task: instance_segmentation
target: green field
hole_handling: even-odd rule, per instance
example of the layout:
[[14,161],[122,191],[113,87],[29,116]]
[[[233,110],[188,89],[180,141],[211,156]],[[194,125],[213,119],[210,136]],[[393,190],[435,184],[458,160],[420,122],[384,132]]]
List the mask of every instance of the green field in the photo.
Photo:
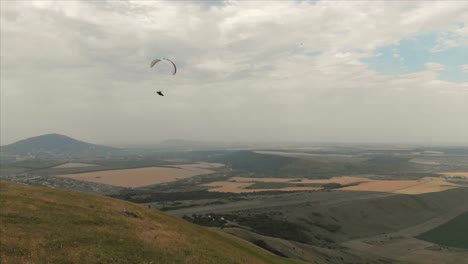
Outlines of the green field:
[[468,211],[467,211],[448,222],[418,236],[420,239],[435,243],[442,245],[454,247],[464,248],[468,248]]

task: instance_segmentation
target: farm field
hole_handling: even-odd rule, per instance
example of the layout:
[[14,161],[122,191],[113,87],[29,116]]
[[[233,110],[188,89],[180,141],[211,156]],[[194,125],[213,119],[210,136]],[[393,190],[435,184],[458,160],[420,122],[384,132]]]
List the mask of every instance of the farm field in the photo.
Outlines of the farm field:
[[333,177],[329,179],[314,179],[292,178],[265,178],[243,177],[234,177],[230,178],[231,181],[238,182],[288,182],[302,184],[322,184],[331,183],[348,184],[358,182],[362,182],[373,181],[373,180],[365,177],[343,176],[339,177]]
[[[230,232],[254,243],[260,240],[274,251],[279,251],[286,255],[304,260],[309,264],[307,254],[318,250],[337,263],[381,263],[409,263],[462,263],[467,256],[468,251],[441,248],[433,243],[414,238],[419,234],[445,223],[454,217],[467,210],[467,204],[455,202],[466,198],[468,188],[455,188],[450,190],[416,195],[406,195],[384,192],[350,191],[333,190],[329,192],[324,191],[276,194],[267,194],[236,201],[225,200],[222,204],[197,205],[167,212],[176,216],[216,214],[235,222],[232,226],[225,227],[226,232]],[[356,257],[372,257],[379,258],[374,260],[352,259]],[[277,232],[278,226],[283,226],[281,235]],[[348,249],[343,250],[340,245]],[[342,256],[346,262],[341,261]]]
[[91,172],[63,175],[61,176],[78,180],[99,183],[123,187],[139,187],[170,182],[195,176],[213,173],[214,171],[207,168],[215,168],[220,166],[220,164],[201,163],[197,164],[185,164],[172,167],[154,167],[130,169],[112,170]]
[[440,173],[448,177],[459,177],[468,179],[468,172],[442,172]]
[[111,0],[102,1],[0,0],[0,264],[245,264],[269,263],[336,264],[468,264],[468,0],[290,0],[286,1],[208,0]]
[[365,182],[355,186],[351,186],[342,188],[342,190],[367,191],[386,192],[404,194],[409,194],[413,195],[434,192],[438,192],[459,187],[456,184],[448,182],[443,179],[431,177],[427,177],[419,180],[396,180],[392,181],[388,180],[376,180]]
[[[214,187],[208,190],[214,192],[223,192],[238,193],[247,192],[270,191],[287,191],[310,190],[319,190],[323,188],[319,186],[309,186],[312,184],[320,185],[333,184],[339,184],[345,187],[335,189],[346,191],[361,191],[384,192],[415,195],[424,193],[437,192],[459,187],[457,184],[449,182],[442,178],[426,177],[419,180],[376,180],[364,177],[356,177],[344,176],[342,177],[335,177],[328,179],[319,179],[315,180],[311,179],[283,178],[260,178],[238,177],[233,177],[226,181],[213,182],[202,186]],[[257,183],[263,183],[261,188],[254,188]],[[268,188],[266,183],[270,183],[277,188]]]
[[244,193],[264,191],[303,191],[320,190],[320,187],[295,187],[273,188],[250,189],[247,188],[255,183],[252,182],[235,182],[223,181],[219,182],[213,182],[202,186],[214,187],[208,190],[211,192],[215,192],[238,193]]
[[100,166],[95,164],[79,163],[66,163],[53,167],[54,168],[76,168],[85,167],[89,167]]
[[2,167],[4,180],[54,188],[67,188],[101,194],[136,203],[140,203],[149,208],[163,211],[198,225],[235,235],[278,255],[313,263],[318,255],[326,261],[336,264],[367,263],[385,264],[392,263],[425,263],[420,261],[430,259],[434,263],[454,262],[459,264],[467,256],[466,249],[456,249],[420,239],[419,235],[444,224],[467,210],[468,204],[459,201],[465,201],[468,193],[467,162],[468,156],[425,156],[405,150],[384,149],[364,150],[346,146],[338,148],[327,147],[319,151],[267,148],[260,150],[216,150],[185,152],[162,152],[146,150],[131,150],[132,156],[92,159],[56,160],[25,160],[7,164],[6,170]]

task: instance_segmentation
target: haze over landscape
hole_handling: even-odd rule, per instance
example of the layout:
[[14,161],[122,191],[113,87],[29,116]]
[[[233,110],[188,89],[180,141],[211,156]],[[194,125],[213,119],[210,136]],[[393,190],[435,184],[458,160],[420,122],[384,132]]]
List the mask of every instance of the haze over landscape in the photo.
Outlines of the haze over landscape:
[[[1,145],[8,144],[21,139],[46,133],[60,133],[83,140],[103,144],[153,144],[171,138],[211,141],[270,141],[420,143],[468,144],[468,103],[467,44],[468,2],[464,1],[267,1],[9,1],[1,3]],[[177,62],[179,74],[169,77],[155,76],[148,66],[152,58],[166,56]],[[160,98],[154,92],[162,87],[167,90],[167,97]]]
[[468,23],[468,1],[242,1],[228,0],[158,1],[111,0],[105,1],[0,1],[0,263],[193,263],[436,264],[465,263],[468,258]]

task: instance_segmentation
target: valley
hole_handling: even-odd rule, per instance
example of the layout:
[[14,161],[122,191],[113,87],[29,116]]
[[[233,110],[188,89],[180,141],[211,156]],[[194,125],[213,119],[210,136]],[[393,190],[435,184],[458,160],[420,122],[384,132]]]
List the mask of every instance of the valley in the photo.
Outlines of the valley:
[[427,263],[420,259],[430,259],[435,263],[443,260],[449,263],[468,257],[468,252],[462,239],[455,243],[440,235],[458,229],[468,210],[468,204],[462,203],[468,196],[468,179],[464,177],[466,173],[468,156],[448,153],[437,156],[437,163],[413,162],[427,159],[426,154],[417,154],[409,150],[331,146],[309,150],[300,149],[218,150],[167,151],[131,150],[120,149],[127,155],[92,158],[75,157],[71,158],[22,158],[2,163],[0,172],[2,182],[14,182],[57,189],[67,189],[107,196],[139,204],[150,210],[157,210],[206,228],[239,237],[278,256],[305,262],[332,263]]

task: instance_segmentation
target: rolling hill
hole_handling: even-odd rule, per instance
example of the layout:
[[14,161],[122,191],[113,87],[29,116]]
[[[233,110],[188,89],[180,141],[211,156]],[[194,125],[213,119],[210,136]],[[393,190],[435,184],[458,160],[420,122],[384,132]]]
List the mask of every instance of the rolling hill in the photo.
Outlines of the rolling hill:
[[59,134],[48,134],[29,138],[4,146],[1,146],[1,151],[3,155],[15,155],[33,157],[63,157],[67,158],[74,157],[92,157],[114,155],[120,154],[122,152],[120,149],[99,145],[92,144],[81,141]]
[[34,187],[0,182],[0,263],[7,263],[299,263],[293,260],[276,256],[254,245],[227,234],[206,229],[146,207],[110,198],[69,191]]
[[468,249],[468,210],[448,222],[431,230],[420,235],[419,238],[425,240],[436,243],[442,245],[454,247],[464,248]]

